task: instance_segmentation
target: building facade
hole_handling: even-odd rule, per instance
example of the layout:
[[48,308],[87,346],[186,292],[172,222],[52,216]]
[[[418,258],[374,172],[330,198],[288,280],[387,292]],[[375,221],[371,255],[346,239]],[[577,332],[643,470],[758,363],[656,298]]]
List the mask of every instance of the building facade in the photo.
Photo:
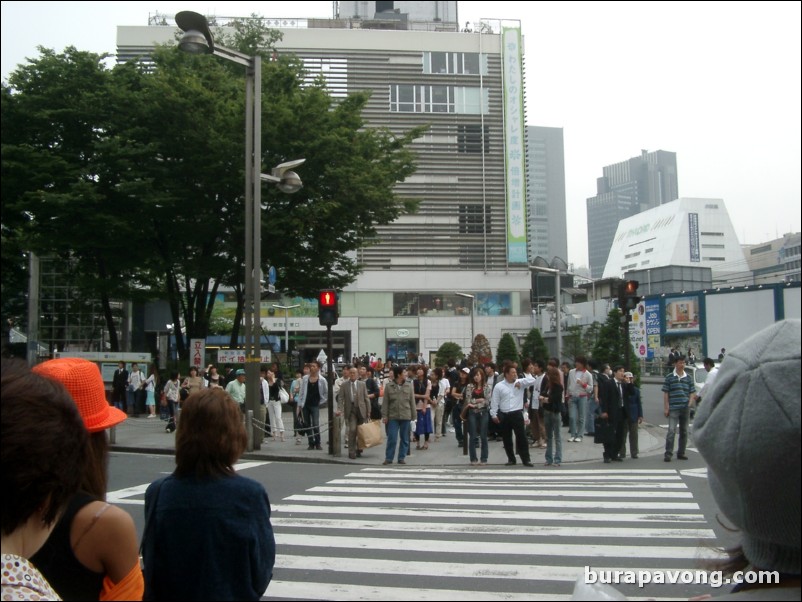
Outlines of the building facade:
[[802,259],[801,249],[802,234],[798,233],[787,233],[783,237],[763,243],[752,245],[744,245],[744,251],[753,277],[752,284],[762,284],[778,282],[800,282],[800,259]]
[[676,153],[660,150],[650,153],[643,149],[640,156],[615,164],[603,167],[603,176],[597,179],[597,195],[587,199],[587,221],[589,262],[592,278],[602,277],[619,222],[624,219],[679,198],[678,187]]
[[749,284],[742,279],[749,277],[749,270],[723,200],[719,199],[682,198],[622,220],[618,227],[604,272],[604,278],[623,277],[631,271],[640,272],[671,266],[682,266],[711,269],[713,286],[724,284]]
[[527,212],[528,256],[531,264],[538,255],[551,261],[555,256],[567,261],[567,246],[564,147],[562,128],[527,126]]
[[[418,171],[395,188],[399,196],[420,200],[418,211],[379,228],[376,243],[356,252],[364,272],[341,293],[341,323],[335,329],[341,354],[373,352],[382,357],[428,356],[447,340],[456,342],[469,351],[472,325],[495,345],[504,332],[524,333],[531,327],[530,290],[526,243],[526,132],[523,126],[523,72],[520,27],[486,24],[477,31],[453,31],[449,22],[433,21],[430,28],[409,28],[409,23],[427,20],[416,13],[405,15],[403,5],[441,5],[431,10],[450,11],[450,3],[357,3],[341,3],[339,20],[292,20],[294,28],[281,28],[284,38],[276,45],[279,53],[292,53],[304,62],[311,78],[322,74],[334,99],[367,89],[372,95],[363,114],[370,125],[401,133],[423,124],[428,129],[411,147],[418,155]],[[170,43],[177,30],[170,26],[118,27],[119,59],[146,54],[155,43]],[[321,328],[306,309],[295,312],[293,322],[304,333],[308,354],[318,342]],[[348,12],[376,4],[373,20],[369,10],[357,18],[346,18]],[[274,326],[263,304],[262,323],[270,331]]]

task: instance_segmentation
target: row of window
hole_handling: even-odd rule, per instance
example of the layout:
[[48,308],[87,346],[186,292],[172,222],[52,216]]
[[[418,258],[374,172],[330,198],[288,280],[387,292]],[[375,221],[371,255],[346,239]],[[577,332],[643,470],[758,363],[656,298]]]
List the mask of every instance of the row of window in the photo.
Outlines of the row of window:
[[429,74],[453,74],[476,75],[487,75],[487,54],[471,53],[445,52],[424,52],[423,57],[423,72]]
[[489,110],[489,90],[476,87],[470,87],[438,85],[390,84],[390,112],[435,113],[478,114],[487,114]]
[[431,293],[427,294],[415,293],[393,293],[394,316],[470,316],[472,308],[476,315],[491,316],[512,315],[512,293],[476,293],[473,299],[457,295],[453,293]]

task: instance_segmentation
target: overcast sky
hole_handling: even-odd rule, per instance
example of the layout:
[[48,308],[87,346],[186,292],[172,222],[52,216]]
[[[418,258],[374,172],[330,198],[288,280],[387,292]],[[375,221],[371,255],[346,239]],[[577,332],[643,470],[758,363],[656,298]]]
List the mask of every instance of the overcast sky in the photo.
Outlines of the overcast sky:
[[[527,124],[564,128],[569,261],[578,265],[587,265],[586,198],[594,195],[602,167],[640,154],[641,149],[676,151],[680,196],[723,198],[741,243],[755,243],[800,230],[800,113],[801,2],[459,2],[460,22],[489,18],[521,20],[525,41]],[[173,14],[183,9],[221,16],[331,17],[332,2],[195,2],[2,2],[2,80],[20,63],[36,55],[39,45],[60,51],[68,45],[99,53],[115,53],[117,25],[146,25],[149,13]]]

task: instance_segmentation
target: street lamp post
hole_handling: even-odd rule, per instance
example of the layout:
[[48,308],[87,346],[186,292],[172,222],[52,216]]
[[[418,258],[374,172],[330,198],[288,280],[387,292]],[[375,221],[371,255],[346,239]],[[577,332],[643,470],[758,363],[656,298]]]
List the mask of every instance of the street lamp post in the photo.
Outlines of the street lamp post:
[[[261,291],[261,181],[273,182],[285,193],[297,192],[302,186],[300,178],[292,169],[302,164],[305,158],[283,163],[272,169],[271,175],[261,173],[262,162],[261,139],[261,59],[259,55],[250,56],[215,44],[206,16],[190,11],[183,11],[176,14],[176,24],[184,33],[179,43],[179,49],[194,54],[212,54],[246,67],[245,181],[245,307],[246,409],[256,414],[260,384],[259,366],[261,359],[260,347]],[[248,450],[259,449],[260,438],[256,436],[255,426],[253,433],[248,433]]]
[[472,350],[475,333],[474,312],[475,299],[475,295],[459,292],[454,293],[458,296],[471,299],[471,334],[470,345]]
[[561,287],[560,278],[561,270],[554,268],[544,267],[536,265],[529,265],[529,270],[533,271],[553,274],[555,277],[555,308],[556,320],[555,318],[556,328],[557,358],[561,361],[562,359],[562,339],[561,316],[561,304],[560,295]]
[[170,323],[166,324],[167,336],[167,345],[165,361],[165,366],[169,371],[170,359],[170,340],[171,336],[174,332],[174,323]]
[[272,307],[284,310],[285,314],[285,353],[287,357],[287,364],[289,367],[289,356],[288,333],[288,310],[296,308],[301,306],[296,304],[289,306],[285,306],[276,304],[272,304]]

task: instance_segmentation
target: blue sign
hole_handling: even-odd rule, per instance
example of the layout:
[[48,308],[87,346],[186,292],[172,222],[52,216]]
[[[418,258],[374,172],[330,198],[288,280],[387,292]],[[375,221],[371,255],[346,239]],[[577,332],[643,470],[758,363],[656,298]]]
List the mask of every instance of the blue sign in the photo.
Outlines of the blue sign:
[[689,213],[689,240],[690,262],[701,262],[700,251],[699,226],[698,217],[698,213]]
[[272,285],[275,285],[277,280],[277,272],[275,267],[274,266],[270,266],[268,272],[268,283]]
[[659,349],[661,345],[661,326],[660,305],[659,298],[645,301],[646,340],[647,338],[648,359],[653,359],[655,350]]

